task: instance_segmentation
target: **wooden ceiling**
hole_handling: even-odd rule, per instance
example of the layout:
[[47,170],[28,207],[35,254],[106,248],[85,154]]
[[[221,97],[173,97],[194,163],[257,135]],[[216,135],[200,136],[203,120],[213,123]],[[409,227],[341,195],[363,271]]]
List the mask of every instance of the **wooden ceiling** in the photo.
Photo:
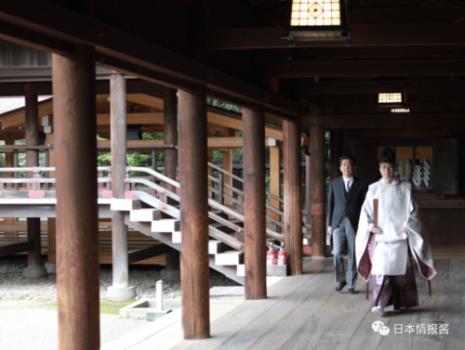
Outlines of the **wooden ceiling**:
[[[283,40],[282,29],[290,1],[270,0],[249,0],[248,4],[255,17],[255,21],[219,27],[209,33],[207,45],[210,63],[249,77],[266,86],[269,81],[279,81],[280,91],[290,97],[317,105],[321,114],[332,118],[347,117],[365,119],[370,116],[385,116],[390,114],[389,110],[380,108],[377,104],[377,93],[383,91],[399,91],[407,95],[407,105],[414,116],[465,116],[465,0],[358,0],[348,1],[348,18],[351,40],[347,42],[291,42]],[[243,66],[235,67],[233,62],[240,62]]]
[[[104,39],[107,32],[95,34],[66,26],[81,17],[70,17],[69,9],[132,35],[169,49],[212,68],[262,88],[279,89],[279,93],[302,103],[317,106],[320,113],[337,119],[341,116],[385,116],[387,112],[376,105],[376,94],[380,91],[400,91],[406,94],[412,115],[444,116],[454,118],[465,113],[465,0],[349,0],[347,13],[351,40],[347,42],[293,42],[283,39],[283,27],[287,22],[287,11],[291,0],[212,0],[120,1],[116,7],[111,0],[84,3],[78,6],[72,0],[56,0],[65,9],[46,7],[54,11],[53,18],[61,18],[60,23],[53,21],[53,30],[58,31],[61,25],[64,32],[80,40],[91,40],[98,43],[100,34]],[[112,48],[125,48],[125,54],[132,54],[134,41],[123,36]],[[42,18],[25,7],[23,19],[33,22]],[[210,77],[206,72],[201,78],[219,81],[223,76]],[[151,54],[152,61],[162,62],[164,57]],[[188,65],[182,63],[178,69],[184,74]],[[60,47],[61,42],[50,42],[46,45]],[[199,70],[194,70],[193,78],[199,78]],[[108,31],[110,27],[96,26],[100,30]],[[42,1],[36,0],[35,6],[41,6]],[[99,54],[110,52],[106,47]],[[139,50],[137,54],[141,58],[144,53]]]

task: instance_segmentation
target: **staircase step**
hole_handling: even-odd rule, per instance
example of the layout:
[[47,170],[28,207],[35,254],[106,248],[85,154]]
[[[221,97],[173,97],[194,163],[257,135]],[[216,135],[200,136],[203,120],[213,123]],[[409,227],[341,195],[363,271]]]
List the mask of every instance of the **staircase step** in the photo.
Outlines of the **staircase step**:
[[244,277],[245,277],[245,264],[240,264],[236,266],[238,267],[237,268],[236,272],[237,276]]
[[180,229],[180,221],[175,219],[162,219],[153,221],[152,222],[151,228],[152,232],[170,232],[179,231]]
[[216,254],[215,257],[215,264],[220,265],[238,265],[242,263],[243,263],[243,253],[238,251],[231,250],[225,252]]
[[217,254],[222,252],[226,250],[227,246],[222,242],[217,240],[209,240],[208,247],[208,251],[210,255]]
[[172,233],[172,243],[181,244],[181,231],[175,231],[173,232]]
[[129,220],[133,222],[152,222],[152,221],[161,219],[161,212],[158,210],[149,208],[145,208],[143,209],[139,209],[131,210]]
[[118,211],[130,211],[141,208],[141,204],[139,200],[130,199],[122,198],[112,198],[111,201],[111,210]]

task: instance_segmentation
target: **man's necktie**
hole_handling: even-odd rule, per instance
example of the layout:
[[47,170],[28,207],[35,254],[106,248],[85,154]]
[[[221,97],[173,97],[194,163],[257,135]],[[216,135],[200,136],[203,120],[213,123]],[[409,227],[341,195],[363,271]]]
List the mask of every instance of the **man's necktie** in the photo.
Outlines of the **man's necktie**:
[[352,180],[348,180],[346,183],[346,190],[348,193],[352,184]]

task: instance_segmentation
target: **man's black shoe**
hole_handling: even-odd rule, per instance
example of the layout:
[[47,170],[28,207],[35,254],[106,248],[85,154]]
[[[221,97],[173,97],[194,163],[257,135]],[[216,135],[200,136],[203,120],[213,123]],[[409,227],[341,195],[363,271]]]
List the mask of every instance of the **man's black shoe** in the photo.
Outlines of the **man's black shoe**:
[[336,291],[340,292],[344,287],[347,284],[346,281],[342,281],[340,282],[339,282],[335,289]]
[[351,288],[348,288],[348,292],[351,294],[357,294],[357,292],[353,287],[349,287]]

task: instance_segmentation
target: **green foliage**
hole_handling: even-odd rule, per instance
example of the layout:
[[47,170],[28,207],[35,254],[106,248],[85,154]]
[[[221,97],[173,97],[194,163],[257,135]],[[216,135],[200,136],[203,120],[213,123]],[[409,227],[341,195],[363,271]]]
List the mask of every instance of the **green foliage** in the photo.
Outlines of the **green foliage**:
[[128,166],[139,167],[150,167],[152,162],[151,156],[143,153],[137,152],[131,152],[133,153],[128,153],[127,158],[127,162]]
[[[127,162],[128,166],[139,167],[152,167],[152,157],[151,153],[147,152],[128,152],[127,157]],[[111,153],[109,152],[98,154],[97,161],[98,166],[111,166]],[[142,133],[142,140],[164,140],[164,134],[162,133]],[[164,161],[164,152],[160,150],[157,150],[156,155],[156,162],[159,167]],[[105,140],[105,139],[97,135],[97,140]]]
[[142,139],[145,140],[164,140],[164,134],[160,132],[158,133],[150,133],[144,132],[142,135]]
[[240,107],[234,104],[223,101],[215,98],[209,97],[207,97],[207,105],[210,106],[221,109],[237,113],[241,113]]
[[224,157],[224,153],[221,151],[217,150],[213,150],[212,155],[212,162],[217,165],[222,166]]

